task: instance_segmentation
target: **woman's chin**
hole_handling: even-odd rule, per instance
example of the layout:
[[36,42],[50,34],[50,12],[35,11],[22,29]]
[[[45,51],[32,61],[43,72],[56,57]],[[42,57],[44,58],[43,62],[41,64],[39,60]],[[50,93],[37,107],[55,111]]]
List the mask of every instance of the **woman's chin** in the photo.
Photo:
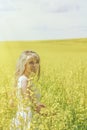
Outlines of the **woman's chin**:
[[32,72],[36,74],[37,70],[36,72],[36,69],[33,69]]
[[35,76],[36,72],[34,71],[32,71],[31,74],[33,76]]

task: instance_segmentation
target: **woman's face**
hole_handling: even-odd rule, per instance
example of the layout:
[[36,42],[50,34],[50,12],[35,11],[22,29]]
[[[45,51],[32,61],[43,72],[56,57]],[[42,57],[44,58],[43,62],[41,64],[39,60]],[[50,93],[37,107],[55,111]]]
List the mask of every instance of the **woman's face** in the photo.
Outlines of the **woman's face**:
[[36,57],[32,57],[28,59],[26,64],[25,67],[25,71],[29,74],[31,74],[33,71],[33,73],[37,73],[37,72],[39,68],[39,61]]

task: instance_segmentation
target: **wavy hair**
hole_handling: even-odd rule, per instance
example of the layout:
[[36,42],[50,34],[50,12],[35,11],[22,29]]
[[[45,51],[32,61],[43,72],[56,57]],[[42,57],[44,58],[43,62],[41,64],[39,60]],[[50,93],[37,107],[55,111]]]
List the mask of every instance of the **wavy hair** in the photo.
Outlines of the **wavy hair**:
[[15,76],[15,86],[17,86],[17,82],[19,77],[23,74],[25,69],[25,65],[27,61],[29,58],[33,58],[33,57],[37,59],[39,63],[39,68],[37,73],[38,81],[40,77],[40,58],[38,54],[36,52],[27,50],[27,51],[22,52],[22,53],[19,58],[17,62]]

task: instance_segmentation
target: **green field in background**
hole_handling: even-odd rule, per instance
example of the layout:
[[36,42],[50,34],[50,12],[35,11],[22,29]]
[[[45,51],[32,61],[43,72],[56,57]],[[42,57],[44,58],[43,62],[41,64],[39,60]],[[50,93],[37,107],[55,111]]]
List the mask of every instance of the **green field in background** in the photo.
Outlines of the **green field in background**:
[[[10,108],[9,103],[8,103],[10,99],[9,93],[11,92],[11,89],[14,77],[15,68],[17,60],[22,51],[27,50],[31,50],[35,51],[40,55],[41,61],[41,74],[39,83],[37,83],[37,85],[40,90],[42,95],[41,100],[47,107],[44,113],[48,113],[48,116],[42,116],[36,115],[34,118],[34,126],[40,130],[87,130],[87,39],[74,39],[70,40],[62,40],[40,41],[17,41],[0,42],[0,93],[0,97],[1,101],[0,106],[0,129],[3,130],[9,130],[11,118],[14,117],[16,109],[14,109]],[[35,121],[37,121],[36,125]]]
[[0,56],[1,64],[7,63],[8,64],[12,66],[15,66],[17,59],[22,51],[27,50],[33,50],[35,51],[40,55],[41,59],[41,63],[46,65],[47,64],[51,64],[53,66],[57,67],[61,64],[65,64],[69,61],[70,62],[76,62],[78,63],[80,61],[85,62],[85,61],[87,58],[87,39],[77,39],[73,40],[61,40],[45,41],[32,41],[28,42],[30,41],[10,42],[12,41],[8,42],[0,42]]

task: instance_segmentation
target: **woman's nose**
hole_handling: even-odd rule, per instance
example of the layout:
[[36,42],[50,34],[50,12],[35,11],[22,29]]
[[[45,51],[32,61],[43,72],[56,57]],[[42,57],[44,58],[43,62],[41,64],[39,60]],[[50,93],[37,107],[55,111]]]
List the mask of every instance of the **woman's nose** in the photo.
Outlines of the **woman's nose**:
[[33,63],[33,66],[36,66],[36,63]]

